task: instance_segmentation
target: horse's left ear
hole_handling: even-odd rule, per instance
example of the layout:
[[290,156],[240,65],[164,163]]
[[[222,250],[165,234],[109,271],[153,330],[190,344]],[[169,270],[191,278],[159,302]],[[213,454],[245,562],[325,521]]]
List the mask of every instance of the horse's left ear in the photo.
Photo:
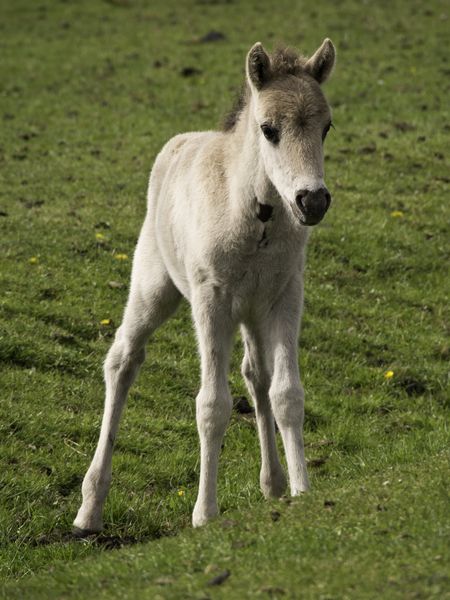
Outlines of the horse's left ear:
[[336,51],[332,41],[328,38],[326,38],[320,47],[310,59],[306,62],[305,69],[309,74],[321,84],[325,82],[329,77],[335,64],[336,56]]

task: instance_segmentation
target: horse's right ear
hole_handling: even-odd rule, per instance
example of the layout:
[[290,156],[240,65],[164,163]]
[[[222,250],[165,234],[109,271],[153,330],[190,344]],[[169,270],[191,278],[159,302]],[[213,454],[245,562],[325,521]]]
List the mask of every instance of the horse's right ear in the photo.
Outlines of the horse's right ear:
[[247,56],[246,67],[247,77],[251,86],[252,86],[258,90],[260,90],[268,80],[270,76],[271,69],[269,56],[265,51],[261,43],[257,42],[250,50]]

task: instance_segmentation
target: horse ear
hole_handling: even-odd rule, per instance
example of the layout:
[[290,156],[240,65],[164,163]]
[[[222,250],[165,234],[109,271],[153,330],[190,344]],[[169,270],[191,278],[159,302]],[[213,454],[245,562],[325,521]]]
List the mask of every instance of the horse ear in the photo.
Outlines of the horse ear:
[[320,47],[310,59],[306,62],[305,69],[309,74],[321,84],[325,82],[329,77],[335,64],[336,56],[336,51],[332,41],[328,38],[326,38]]
[[257,42],[250,50],[247,56],[246,67],[247,76],[250,84],[258,90],[260,90],[269,79],[271,70],[270,63],[270,59],[268,55],[265,51],[261,43]]

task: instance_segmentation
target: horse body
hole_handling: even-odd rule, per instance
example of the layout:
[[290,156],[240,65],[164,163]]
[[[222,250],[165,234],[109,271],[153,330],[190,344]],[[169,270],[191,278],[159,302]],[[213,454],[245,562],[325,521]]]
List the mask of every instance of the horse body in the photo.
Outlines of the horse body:
[[[253,311],[257,302],[271,302],[289,278],[293,269],[301,265],[308,232],[293,216],[285,213],[280,196],[254,158],[246,163],[246,175],[242,178],[239,172],[226,164],[235,154],[236,140],[221,132],[185,133],[172,139],[161,152],[155,164],[155,182],[150,182],[148,204],[148,221],[141,233],[156,240],[157,248],[172,279],[183,295],[190,301],[193,288],[200,284],[218,285],[233,298],[233,307],[251,305]],[[273,211],[266,223],[257,218],[260,204],[272,207]],[[238,320],[244,316],[233,310]]]
[[247,58],[247,86],[245,99],[227,132],[194,132],[176,136],[167,143],[155,161],[149,182],[148,209],[135,252],[129,297],[122,322],[105,362],[106,399],[99,444],[82,486],[83,502],[74,524],[81,532],[101,530],[102,508],[110,485],[112,450],[127,392],[145,356],[145,344],[150,334],[173,313],[183,295],[191,303],[201,359],[201,387],[196,401],[201,453],[199,493],[193,516],[193,525],[202,525],[217,514],[216,484],[219,452],[232,404],[227,378],[232,339],[236,326],[240,323],[245,350],[242,372],[255,405],[262,460],[260,483],[265,496],[280,496],[287,484],[276,450],[274,416],[279,427],[286,453],[291,492],[294,496],[309,488],[303,445],[303,393],[298,370],[297,343],[303,299],[303,272],[308,226],[321,220],[331,200],[323,182],[323,138],[330,121],[329,108],[319,87],[334,66],[334,48],[328,39],[309,61],[289,52],[270,59],[259,43],[252,47]]

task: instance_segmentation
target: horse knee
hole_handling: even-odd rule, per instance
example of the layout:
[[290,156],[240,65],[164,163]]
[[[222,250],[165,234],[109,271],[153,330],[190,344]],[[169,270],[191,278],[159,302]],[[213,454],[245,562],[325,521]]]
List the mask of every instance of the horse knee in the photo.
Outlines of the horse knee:
[[288,388],[276,388],[270,389],[269,394],[273,412],[277,423],[280,428],[289,427],[302,427],[304,416],[304,392],[302,386],[292,386]]
[[250,359],[245,355],[241,368],[241,372],[244,379],[252,394],[257,397],[260,398],[266,395],[268,391],[270,383],[269,375],[266,369],[252,365]]
[[245,354],[241,367],[241,373],[244,379],[247,383],[249,383],[253,384],[254,378],[254,371],[248,358]]
[[145,348],[141,346],[137,346],[132,340],[124,336],[119,328],[117,332],[115,340],[108,353],[104,365],[105,378],[117,376],[126,380],[133,379],[137,371],[145,359]]
[[225,430],[230,418],[232,409],[232,399],[228,390],[224,391],[209,391],[202,388],[197,395],[196,404],[197,425],[200,434],[210,436],[222,435]]

